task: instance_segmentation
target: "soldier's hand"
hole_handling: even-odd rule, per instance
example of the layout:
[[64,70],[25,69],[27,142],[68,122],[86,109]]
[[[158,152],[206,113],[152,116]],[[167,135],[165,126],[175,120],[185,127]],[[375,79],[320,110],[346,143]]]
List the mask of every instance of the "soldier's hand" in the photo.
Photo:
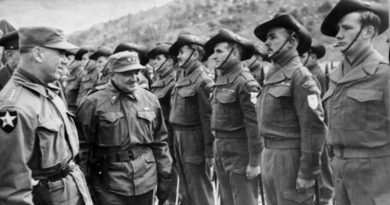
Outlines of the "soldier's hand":
[[309,188],[314,186],[315,182],[314,178],[313,180],[311,180],[303,179],[299,177],[298,177],[296,181],[296,188],[298,192],[299,193],[303,193]]
[[169,195],[169,189],[171,185],[172,187],[172,179],[170,173],[161,173],[159,174],[158,175],[158,180],[157,191],[156,195],[159,201],[159,205],[161,201],[161,205],[162,204],[168,199]]
[[259,175],[261,171],[260,170],[260,166],[253,167],[253,166],[248,165],[246,169],[246,175],[247,179],[251,180],[255,178]]

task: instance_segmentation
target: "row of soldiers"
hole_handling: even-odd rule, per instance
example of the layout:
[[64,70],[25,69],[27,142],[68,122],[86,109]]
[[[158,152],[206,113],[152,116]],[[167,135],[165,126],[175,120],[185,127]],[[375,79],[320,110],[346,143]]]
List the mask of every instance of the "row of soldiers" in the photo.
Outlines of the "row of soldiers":
[[[22,28],[18,30],[18,53],[6,48],[11,63],[6,66],[18,66],[0,94],[0,162],[5,165],[0,171],[0,204],[92,204],[91,193],[97,204],[152,204],[155,195],[161,204],[179,203],[188,205],[215,204],[212,179],[214,166],[222,205],[258,204],[259,189],[265,196],[263,203],[275,205],[294,204],[390,204],[390,133],[389,92],[390,76],[389,63],[372,46],[372,39],[388,29],[388,11],[383,5],[356,0],[341,0],[324,19],[320,30],[323,34],[336,38],[337,46],[344,55],[344,60],[329,76],[329,83],[325,83],[323,73],[317,71],[315,60],[324,55],[324,47],[313,45],[309,32],[290,14],[279,14],[255,28],[254,33],[268,48],[266,56],[272,63],[258,79],[243,65],[245,60],[249,68],[256,64],[256,49],[251,41],[227,29],[222,29],[205,43],[194,35],[181,34],[173,44],[160,43],[145,55],[137,44],[120,44],[113,52],[103,47],[97,50],[80,49],[74,54],[75,46],[67,42],[60,30],[44,27]],[[202,62],[209,58],[214,61],[217,72],[215,80],[209,76]],[[155,70],[153,82],[148,80],[144,58]],[[69,65],[66,55],[75,54],[75,61]],[[179,182],[179,196],[175,196],[174,184]],[[68,65],[70,77],[62,81]]]

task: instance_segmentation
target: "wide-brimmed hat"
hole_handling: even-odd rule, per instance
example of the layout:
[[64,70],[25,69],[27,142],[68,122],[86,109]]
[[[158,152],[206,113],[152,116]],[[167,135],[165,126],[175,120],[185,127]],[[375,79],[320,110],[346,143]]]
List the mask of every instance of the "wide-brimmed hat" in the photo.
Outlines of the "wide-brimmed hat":
[[89,59],[93,60],[97,60],[99,57],[103,56],[108,57],[113,54],[112,50],[109,48],[105,47],[101,47],[96,51],[90,55]]
[[309,52],[310,53],[314,53],[317,57],[317,59],[319,59],[323,57],[326,53],[326,51],[325,46],[324,46],[321,44],[314,44],[310,47]]
[[200,38],[194,35],[188,34],[180,34],[177,39],[171,47],[170,46],[169,53],[172,55],[176,57],[178,54],[179,50],[182,46],[187,45],[195,44],[203,47],[204,45],[204,44]]
[[0,40],[0,46],[4,47],[5,50],[17,50],[19,47],[19,40],[18,33],[15,31],[8,33],[1,37]]
[[169,50],[172,45],[173,44],[165,43],[159,43],[147,53],[147,57],[148,59],[156,57],[157,55],[166,54],[170,55]]
[[139,54],[139,58],[140,62],[142,65],[146,65],[148,61],[147,57],[146,57],[148,50],[149,49],[145,46],[133,43],[130,43],[125,42],[121,43],[115,48],[113,53],[115,54],[120,52],[127,51],[134,51],[138,53]]
[[305,53],[310,47],[312,39],[308,30],[291,15],[289,14],[276,14],[273,19],[270,20],[263,23],[255,28],[254,33],[261,41],[265,42],[267,38],[267,35],[270,30],[274,28],[285,28],[294,31],[299,37],[299,43],[297,49],[298,53],[301,54]]
[[213,54],[214,52],[214,48],[218,43],[225,42],[231,42],[239,44],[243,49],[243,55],[241,56],[241,60],[245,60],[250,59],[254,52],[254,47],[252,42],[251,41],[251,40],[245,38],[227,29],[221,29],[219,32],[205,43],[204,47],[206,55],[207,58]]
[[321,26],[321,32],[325,35],[329,36],[334,37],[336,36],[339,30],[338,25],[339,21],[346,15],[353,12],[366,10],[371,11],[379,16],[381,23],[378,34],[383,33],[389,26],[389,11],[387,6],[376,2],[372,2],[359,0],[341,0],[330,12],[325,18]]
[[26,27],[18,29],[19,39],[19,48],[31,48],[36,46],[40,46],[54,49],[65,50],[77,49],[78,47],[66,41],[65,37],[62,31],[58,29],[46,27]]

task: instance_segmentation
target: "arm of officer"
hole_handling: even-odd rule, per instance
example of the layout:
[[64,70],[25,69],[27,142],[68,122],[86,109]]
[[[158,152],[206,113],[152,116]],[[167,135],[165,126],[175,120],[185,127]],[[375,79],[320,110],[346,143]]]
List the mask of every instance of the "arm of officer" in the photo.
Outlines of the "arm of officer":
[[[255,103],[252,98],[252,96],[256,96],[260,90],[260,86],[255,80],[251,80],[240,86],[239,95],[239,101],[240,105],[244,118],[245,129],[247,134],[248,139],[248,143],[249,161],[248,166],[253,167],[260,167],[260,162],[261,140],[260,136],[258,133],[258,127],[255,108]],[[256,170],[259,171],[259,168]]]
[[87,98],[79,107],[76,113],[76,126],[78,131],[79,137],[80,148],[79,155],[79,164],[80,168],[83,172],[87,179],[89,176],[89,168],[90,164],[88,163],[90,158],[92,157],[92,148],[91,148],[96,132],[95,128],[96,123],[95,112],[96,106],[92,101]]
[[22,205],[33,204],[32,199],[32,173],[28,165],[27,165],[32,155],[36,140],[35,137],[36,120],[33,116],[29,116],[22,109],[11,107],[3,107],[0,111],[1,122],[0,133],[0,160],[2,167],[0,170],[0,204],[20,204]]
[[209,100],[210,95],[213,84],[212,80],[209,78],[205,78],[205,79],[200,85],[198,89],[197,96],[198,100],[199,110],[202,127],[203,134],[204,138],[205,151],[204,156],[207,158],[213,158],[214,156],[213,151],[213,147],[214,137],[211,133],[210,123],[212,110],[210,101]]
[[295,109],[298,117],[301,135],[301,150],[300,165],[297,177],[306,180],[313,180],[320,172],[320,155],[325,142],[326,132],[327,134],[327,128],[324,122],[324,111],[320,99],[320,88],[316,79],[311,75],[304,75],[301,73],[297,73],[294,78],[294,91],[293,96]]

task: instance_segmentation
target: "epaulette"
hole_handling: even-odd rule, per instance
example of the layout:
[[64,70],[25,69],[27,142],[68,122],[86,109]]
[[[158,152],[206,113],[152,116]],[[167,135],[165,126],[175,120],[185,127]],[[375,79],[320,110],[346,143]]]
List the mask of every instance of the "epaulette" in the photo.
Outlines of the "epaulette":
[[13,89],[7,91],[9,92],[4,93],[4,97],[3,99],[8,101],[11,102],[16,102],[17,98],[21,92],[22,88],[21,86],[17,86],[13,87]]
[[99,91],[104,89],[104,87],[105,89],[107,84],[102,84],[104,85],[101,85],[94,87],[94,89],[89,90],[86,95],[87,96],[88,96]]

